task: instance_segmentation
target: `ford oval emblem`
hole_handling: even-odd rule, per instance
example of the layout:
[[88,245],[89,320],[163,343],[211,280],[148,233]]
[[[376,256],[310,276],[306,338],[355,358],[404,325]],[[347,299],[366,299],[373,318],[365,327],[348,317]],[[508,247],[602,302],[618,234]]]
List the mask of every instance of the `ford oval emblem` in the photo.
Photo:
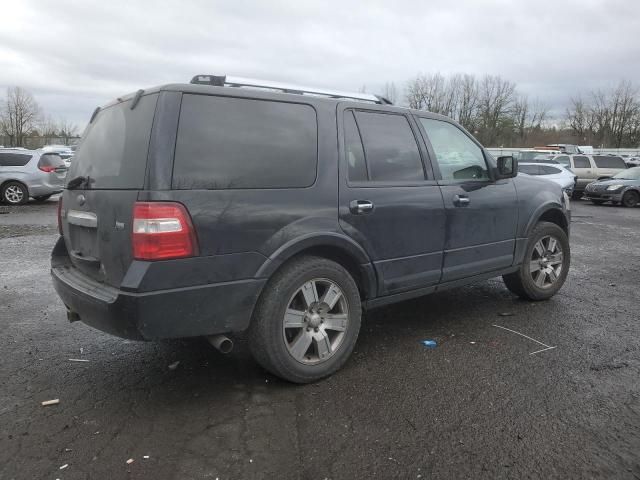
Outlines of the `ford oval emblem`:
[[77,201],[80,206],[84,205],[86,201],[86,199],[84,195],[83,194],[79,194],[77,197]]

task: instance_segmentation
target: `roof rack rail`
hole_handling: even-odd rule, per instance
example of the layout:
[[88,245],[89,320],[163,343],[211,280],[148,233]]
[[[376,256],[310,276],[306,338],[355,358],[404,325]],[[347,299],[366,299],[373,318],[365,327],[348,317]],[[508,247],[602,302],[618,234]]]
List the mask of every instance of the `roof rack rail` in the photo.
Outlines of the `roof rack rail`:
[[392,104],[390,101],[383,97],[367,93],[356,93],[312,87],[306,87],[278,82],[240,77],[208,75],[195,75],[189,83],[196,84],[217,86],[257,88],[262,89],[276,90],[286,93],[305,95],[322,96],[340,99],[346,99],[370,102],[380,104]]

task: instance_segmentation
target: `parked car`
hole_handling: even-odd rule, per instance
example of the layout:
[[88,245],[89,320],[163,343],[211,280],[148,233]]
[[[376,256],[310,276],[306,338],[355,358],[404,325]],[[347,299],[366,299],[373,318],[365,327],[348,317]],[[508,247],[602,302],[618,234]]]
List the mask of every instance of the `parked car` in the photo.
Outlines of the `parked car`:
[[560,150],[538,149],[523,149],[518,152],[517,161],[521,162],[542,161],[543,162],[548,160],[557,154],[561,154]]
[[571,169],[578,177],[572,198],[577,199],[581,198],[587,185],[595,180],[610,177],[626,169],[627,167],[623,159],[619,156],[601,155],[560,155],[553,157],[553,160]]
[[572,195],[578,177],[569,169],[559,164],[545,163],[537,163],[519,163],[518,170],[523,174],[537,176],[555,182],[570,196]]
[[611,178],[590,183],[585,190],[585,197],[597,205],[607,202],[611,202],[614,204],[621,204],[626,207],[633,207],[640,203],[640,167],[634,167],[623,171],[615,175]]
[[53,153],[57,153],[64,161],[68,168],[71,164],[71,160],[74,155],[74,150],[70,146],[62,145],[48,145],[42,148],[43,152]]
[[394,106],[371,94],[339,92],[228,77],[196,76],[190,84],[167,85],[125,96],[95,111],[77,150],[58,212],[61,235],[52,252],[52,283],[68,310],[68,317],[118,336],[143,340],[203,336],[224,352],[231,349],[230,333],[248,331],[249,346],[256,360],[268,370],[292,382],[308,383],[331,374],[343,365],[354,348],[364,310],[501,275],[511,292],[530,300],[545,300],[562,287],[570,266],[570,203],[558,184],[534,177],[517,176],[517,164],[511,156],[494,160],[470,134],[448,117]]
[[35,150],[6,148],[0,150],[0,200],[6,203],[15,205],[26,203],[31,196],[37,201],[45,201],[53,195],[62,191],[68,168],[58,154]]
[[629,157],[624,159],[626,164],[628,168],[636,167],[640,166],[640,157],[638,156],[631,156]]

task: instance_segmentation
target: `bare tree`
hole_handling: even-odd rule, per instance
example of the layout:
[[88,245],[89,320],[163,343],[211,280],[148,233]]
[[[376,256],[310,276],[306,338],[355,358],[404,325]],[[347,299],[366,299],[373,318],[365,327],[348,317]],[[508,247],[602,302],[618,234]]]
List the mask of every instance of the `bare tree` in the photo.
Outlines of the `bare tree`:
[[51,116],[47,115],[42,115],[38,125],[38,128],[40,136],[43,137],[44,143],[47,144],[51,142],[51,140],[57,136],[59,131],[57,122],[54,121]]
[[515,84],[498,76],[487,75],[480,81],[479,92],[479,133],[481,140],[484,144],[491,145],[495,144],[505,120],[512,124],[512,119],[510,115],[515,93]]
[[36,127],[40,110],[32,95],[27,91],[19,87],[10,87],[7,91],[7,97],[0,112],[0,127],[2,131],[10,140],[11,146],[23,146],[25,137]]
[[64,139],[64,144],[68,146],[70,138],[76,137],[78,134],[78,126],[64,119],[60,119],[58,123],[58,129],[59,136]]
[[394,82],[386,82],[384,86],[383,92],[382,96],[387,99],[392,103],[395,104],[397,100],[397,90]]

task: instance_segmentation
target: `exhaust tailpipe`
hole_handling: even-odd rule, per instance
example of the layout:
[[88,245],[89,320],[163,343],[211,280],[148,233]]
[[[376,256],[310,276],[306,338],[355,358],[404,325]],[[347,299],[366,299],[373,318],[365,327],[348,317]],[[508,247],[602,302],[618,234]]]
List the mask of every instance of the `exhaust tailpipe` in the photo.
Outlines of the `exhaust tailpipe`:
[[231,339],[224,335],[212,335],[207,337],[208,342],[213,346],[219,351],[224,354],[229,354],[232,350],[234,345]]

